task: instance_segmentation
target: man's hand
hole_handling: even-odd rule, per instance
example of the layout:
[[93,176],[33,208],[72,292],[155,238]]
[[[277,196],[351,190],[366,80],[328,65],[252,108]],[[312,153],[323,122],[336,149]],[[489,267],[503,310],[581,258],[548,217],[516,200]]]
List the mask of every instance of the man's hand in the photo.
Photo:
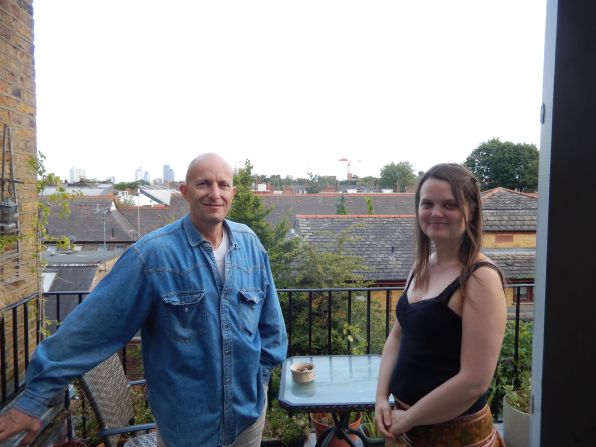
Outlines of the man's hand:
[[26,433],[25,438],[21,441],[20,445],[26,445],[31,443],[40,429],[40,420],[14,408],[12,408],[4,414],[0,415],[0,441],[2,441],[12,437],[22,432]]

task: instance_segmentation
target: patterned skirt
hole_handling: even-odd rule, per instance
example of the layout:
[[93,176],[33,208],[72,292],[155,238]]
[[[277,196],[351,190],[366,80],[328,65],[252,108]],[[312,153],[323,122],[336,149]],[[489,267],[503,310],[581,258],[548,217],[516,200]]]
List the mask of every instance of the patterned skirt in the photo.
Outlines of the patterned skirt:
[[432,425],[420,426],[415,427],[411,430],[401,435],[401,445],[413,447],[506,447],[499,434],[495,429],[491,412],[487,405],[484,408],[473,414],[462,416],[446,422]]

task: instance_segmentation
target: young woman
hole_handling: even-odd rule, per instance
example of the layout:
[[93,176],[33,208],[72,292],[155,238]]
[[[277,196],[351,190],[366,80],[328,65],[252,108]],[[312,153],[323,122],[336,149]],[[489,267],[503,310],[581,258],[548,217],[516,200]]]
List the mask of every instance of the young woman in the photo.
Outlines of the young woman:
[[[417,446],[482,447],[504,445],[492,424],[492,416],[486,404],[488,388],[494,373],[504,334],[507,310],[501,273],[488,257],[481,252],[482,222],[480,191],[476,180],[468,170],[457,164],[440,164],[430,169],[420,180],[415,196],[417,236],[417,253],[415,263],[396,308],[397,320],[383,348],[376,399],[375,420],[385,439],[400,439],[408,445]],[[395,409],[391,409],[388,399],[391,393],[396,400]]]

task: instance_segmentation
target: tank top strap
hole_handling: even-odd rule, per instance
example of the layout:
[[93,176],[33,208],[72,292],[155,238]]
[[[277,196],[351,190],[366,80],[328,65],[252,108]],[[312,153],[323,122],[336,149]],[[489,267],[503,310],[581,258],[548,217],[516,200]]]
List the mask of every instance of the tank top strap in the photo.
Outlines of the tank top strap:
[[407,292],[412,281],[414,276],[412,272],[407,280],[406,284],[403,291],[405,293]]
[[459,277],[453,280],[440,294],[441,300],[445,305],[447,305],[455,291],[460,287]]
[[502,273],[498,267],[494,264],[490,262],[484,261],[478,261],[473,264],[471,269],[467,276],[468,278],[479,268],[484,267],[488,267],[496,271],[499,275],[501,279],[503,286],[505,282]]
[[[460,281],[458,277],[444,289],[440,296],[442,301],[446,304],[448,304],[452,296],[457,289],[461,287]],[[488,267],[493,269],[498,272],[503,284],[504,280],[500,271],[497,266],[490,262],[484,261],[478,261],[472,265],[471,269],[467,276],[468,279],[478,268],[484,267]]]

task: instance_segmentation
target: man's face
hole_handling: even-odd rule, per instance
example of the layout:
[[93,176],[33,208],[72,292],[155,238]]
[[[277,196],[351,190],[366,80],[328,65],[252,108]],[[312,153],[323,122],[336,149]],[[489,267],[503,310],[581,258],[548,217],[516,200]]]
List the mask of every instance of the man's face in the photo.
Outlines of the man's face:
[[233,180],[233,174],[228,164],[222,159],[213,155],[198,162],[189,170],[187,177],[187,183],[180,186],[180,190],[190,206],[190,219],[199,229],[204,231],[222,223],[230,209],[236,188],[232,186]]

